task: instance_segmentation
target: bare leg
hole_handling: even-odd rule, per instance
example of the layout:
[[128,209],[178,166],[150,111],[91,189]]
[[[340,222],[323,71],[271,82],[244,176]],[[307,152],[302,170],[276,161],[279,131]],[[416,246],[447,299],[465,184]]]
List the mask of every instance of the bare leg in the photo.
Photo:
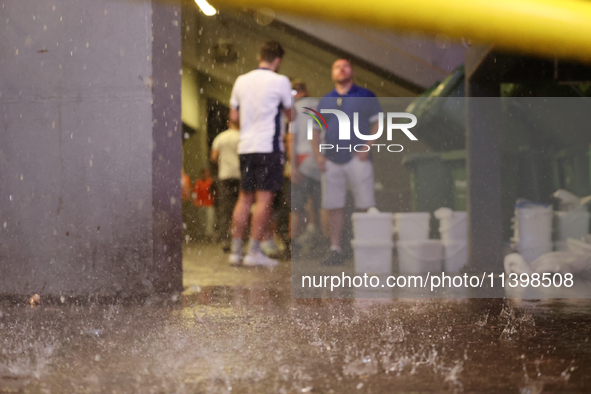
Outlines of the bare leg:
[[273,192],[267,191],[256,191],[256,203],[253,214],[251,224],[251,238],[257,241],[261,241],[267,227],[268,227],[272,201],[273,197]]
[[[290,219],[292,224],[290,228],[292,233],[292,239],[296,239],[303,234],[306,230],[307,226],[311,224],[319,226],[320,217],[319,212],[316,208],[312,198],[311,199],[309,195],[303,210],[298,212],[294,212],[290,215]],[[328,230],[325,235],[328,239]]]
[[324,237],[329,238],[330,236],[330,221],[328,211],[322,208],[319,212],[321,228],[323,233]]
[[291,233],[292,239],[296,239],[301,235],[303,234],[305,226],[304,225],[303,215],[299,213],[291,213],[290,217],[291,223]]
[[[269,219],[266,226],[265,227],[262,236],[262,240],[266,241],[274,239],[274,236],[276,232],[276,226],[274,221],[272,217],[272,213],[270,211],[269,214]],[[256,206],[255,209],[256,211]]]
[[344,223],[344,214],[343,209],[334,209],[329,211],[330,235],[331,247],[336,247],[340,248],[340,240],[343,227]]
[[317,208],[313,202],[311,197],[310,199],[309,197],[308,201],[305,206],[305,217],[307,218],[306,223],[307,224],[313,224],[318,226],[319,224],[319,213]]
[[248,223],[248,220],[250,213],[251,206],[254,200],[255,195],[254,192],[250,192],[240,191],[239,195],[238,200],[234,209],[232,227],[232,239],[242,239],[245,230]]

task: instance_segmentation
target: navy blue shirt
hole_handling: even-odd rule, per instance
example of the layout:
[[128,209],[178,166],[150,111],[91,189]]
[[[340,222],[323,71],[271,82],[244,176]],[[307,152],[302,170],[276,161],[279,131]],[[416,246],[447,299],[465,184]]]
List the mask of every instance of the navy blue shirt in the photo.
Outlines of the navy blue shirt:
[[[337,118],[334,114],[326,113],[322,115],[326,121],[328,129],[325,134],[324,143],[334,145],[333,149],[322,150],[324,155],[330,161],[341,164],[349,162],[352,159],[353,147],[358,144],[371,144],[373,141],[365,141],[358,138],[353,131],[354,121],[354,112],[358,112],[358,124],[360,133],[366,135],[371,135],[371,123],[377,121],[377,115],[382,109],[374,93],[369,90],[353,84],[349,91],[344,95],[340,95],[335,89],[320,99],[318,107],[318,113],[323,109],[340,110],[349,116],[351,140],[339,141],[339,123]],[[365,99],[347,99],[349,98],[367,98]],[[339,149],[337,153],[337,145]]]

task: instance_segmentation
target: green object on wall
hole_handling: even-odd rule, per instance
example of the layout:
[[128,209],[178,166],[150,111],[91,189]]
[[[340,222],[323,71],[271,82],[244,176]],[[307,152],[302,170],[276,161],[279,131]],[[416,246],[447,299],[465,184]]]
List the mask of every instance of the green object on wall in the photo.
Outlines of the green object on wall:
[[466,160],[467,154],[466,150],[455,150],[457,151],[442,152],[441,157],[445,165],[450,171],[453,184],[453,204],[452,208],[456,211],[467,211],[467,181]]
[[465,150],[456,150],[456,151],[409,154],[404,157],[403,162],[412,172],[411,177],[412,206],[414,211],[432,212],[441,207],[448,207],[458,211],[465,211],[467,207],[467,191],[466,158],[467,154]]
[[453,197],[451,173],[448,168],[444,166],[440,153],[417,153],[404,156],[403,162],[411,171],[411,182],[412,206],[414,211],[423,212],[432,212],[439,208],[444,206],[451,207],[453,201]]

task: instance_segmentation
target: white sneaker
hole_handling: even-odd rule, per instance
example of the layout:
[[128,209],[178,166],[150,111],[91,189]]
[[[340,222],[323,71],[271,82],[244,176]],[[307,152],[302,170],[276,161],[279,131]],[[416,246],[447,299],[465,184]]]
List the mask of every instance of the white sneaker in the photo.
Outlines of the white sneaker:
[[254,253],[250,252],[244,257],[243,264],[244,266],[249,267],[262,266],[271,268],[279,265],[279,262],[266,256],[260,251]]
[[237,254],[233,253],[229,255],[228,261],[230,265],[234,266],[238,266],[242,264],[242,262],[243,258],[241,254]]

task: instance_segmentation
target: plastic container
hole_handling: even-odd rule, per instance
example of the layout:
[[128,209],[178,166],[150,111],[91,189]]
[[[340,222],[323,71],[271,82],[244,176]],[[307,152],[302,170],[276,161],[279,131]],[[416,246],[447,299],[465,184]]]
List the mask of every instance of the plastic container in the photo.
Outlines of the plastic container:
[[[454,151],[441,152],[441,157],[446,167],[450,170],[453,183],[453,209],[459,211],[463,211],[467,209],[467,177],[466,166],[467,150],[456,150]],[[448,102],[453,100],[444,100]]]
[[581,254],[591,254],[591,244],[586,242],[582,240],[579,240],[571,238],[567,239],[568,250],[574,253]]
[[589,233],[589,223],[591,215],[588,211],[554,211],[555,235],[555,239],[558,241],[565,241],[569,238],[579,239]]
[[377,240],[390,241],[392,240],[393,226],[393,213],[387,213],[375,212],[373,213],[353,213],[352,217],[354,237],[357,240]]
[[398,240],[407,241],[429,240],[430,220],[430,212],[406,212],[404,213],[394,213],[396,233],[398,234]]
[[468,261],[468,252],[467,241],[452,241],[443,243],[444,249],[444,273],[458,273],[461,269],[467,265]]
[[354,264],[356,273],[388,274],[392,272],[392,267],[393,243],[391,240],[385,241],[379,241],[359,240],[355,239],[350,242],[354,250]]
[[434,212],[434,216],[440,221],[439,226],[439,230],[441,237],[441,239],[444,244],[448,242],[467,242],[468,236],[468,231],[467,212],[463,211],[453,211],[448,208],[441,208]]
[[552,237],[552,220],[553,216],[552,207],[548,205],[526,202],[528,203],[518,203],[515,210],[514,236],[513,241],[517,250],[527,262],[531,262],[543,254],[551,252],[553,248]]
[[434,273],[441,272],[443,256],[443,243],[439,240],[422,240],[418,241],[397,241],[398,263],[399,273],[404,274],[424,274],[428,272]]
[[517,248],[518,253],[522,255],[525,260],[529,263],[533,262],[537,258],[552,251],[553,246],[550,242],[550,246],[544,245],[528,245],[524,246],[522,245],[518,245]]

